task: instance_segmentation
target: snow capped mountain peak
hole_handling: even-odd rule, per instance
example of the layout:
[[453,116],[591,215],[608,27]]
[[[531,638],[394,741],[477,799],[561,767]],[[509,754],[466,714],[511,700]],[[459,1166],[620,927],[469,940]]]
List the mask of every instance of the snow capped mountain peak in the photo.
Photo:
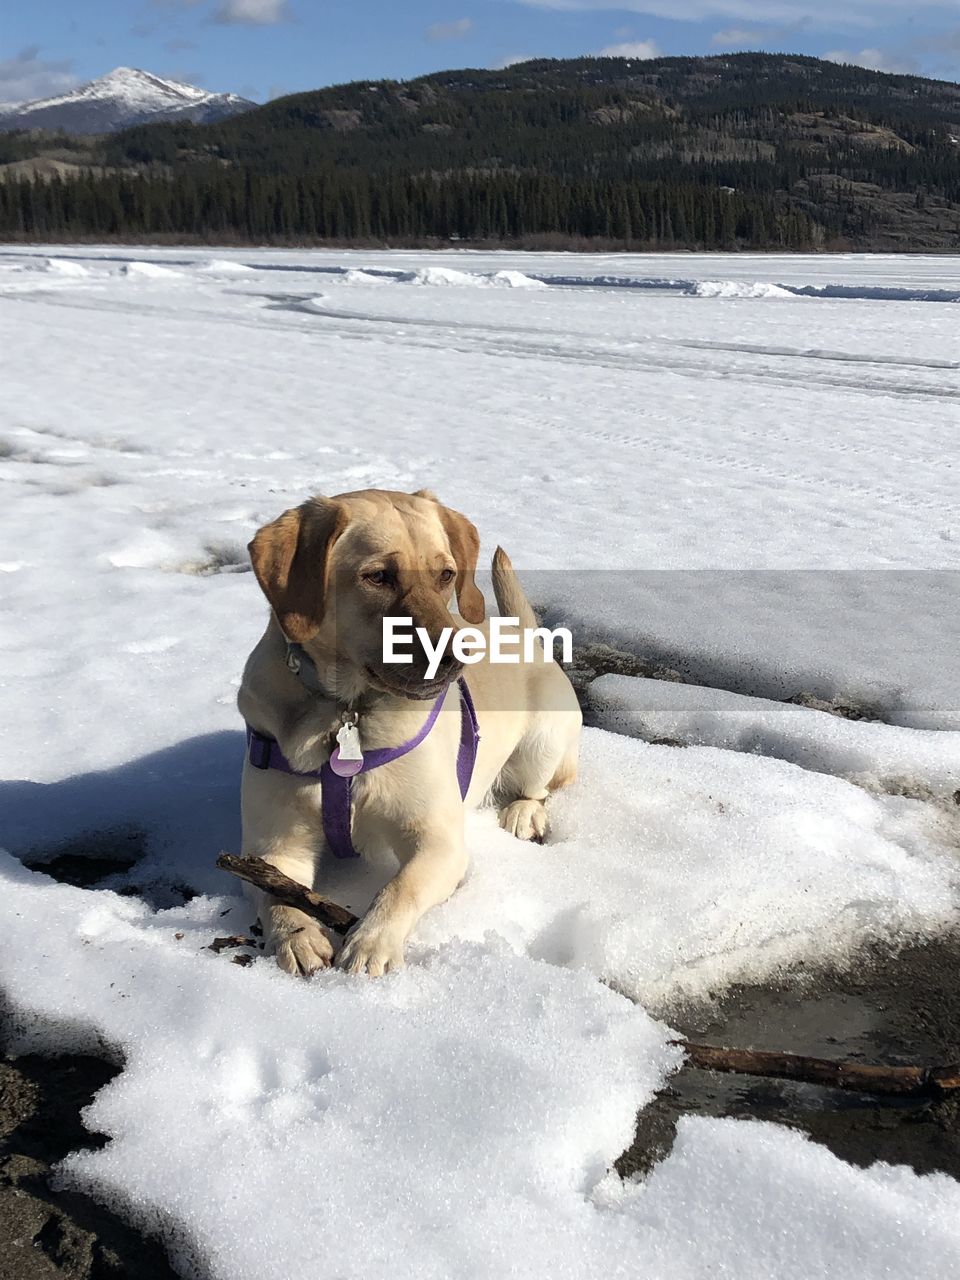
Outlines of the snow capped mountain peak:
[[168,80],[137,68],[119,67],[89,84],[87,90],[110,91],[128,96],[132,100],[158,100],[165,97],[177,97],[194,100],[202,100],[210,96],[208,92],[184,83]]
[[163,78],[138,68],[118,67],[112,71],[69,92],[42,100],[4,105],[0,109],[0,131],[19,129],[61,130],[72,133],[93,133],[113,131],[136,124],[174,118],[208,122],[248,109],[255,104],[235,94],[217,94],[194,86]]
[[185,101],[196,102],[205,100],[212,95],[195,87],[167,80],[136,68],[120,67],[65,94],[19,105],[22,112],[74,102],[88,102],[112,99],[128,103],[130,107],[151,110],[162,110],[172,102],[179,105]]

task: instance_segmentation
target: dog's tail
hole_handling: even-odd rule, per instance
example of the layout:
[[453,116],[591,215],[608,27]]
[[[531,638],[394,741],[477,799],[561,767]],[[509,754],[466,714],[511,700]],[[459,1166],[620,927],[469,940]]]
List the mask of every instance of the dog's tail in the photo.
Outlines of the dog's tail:
[[493,557],[492,568],[493,587],[500,615],[504,617],[518,617],[521,629],[535,629],[539,625],[535,615],[522,589],[509,557],[499,545]]

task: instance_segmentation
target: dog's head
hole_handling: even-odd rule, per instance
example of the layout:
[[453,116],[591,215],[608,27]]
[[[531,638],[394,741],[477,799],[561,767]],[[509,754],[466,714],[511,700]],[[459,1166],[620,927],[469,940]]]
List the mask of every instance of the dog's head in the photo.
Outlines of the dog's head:
[[248,546],[255,574],[288,641],[315,647],[378,687],[412,698],[430,698],[459,674],[461,665],[448,650],[433,682],[424,680],[428,655],[414,639],[412,665],[385,664],[383,657],[383,619],[387,616],[410,617],[414,628],[423,628],[435,646],[445,626],[456,630],[461,622],[450,611],[455,592],[461,617],[473,625],[484,621],[484,599],[474,580],[480,540],[476,529],[466,517],[442,505],[427,489],[408,494],[377,489],[312,499],[261,528]]

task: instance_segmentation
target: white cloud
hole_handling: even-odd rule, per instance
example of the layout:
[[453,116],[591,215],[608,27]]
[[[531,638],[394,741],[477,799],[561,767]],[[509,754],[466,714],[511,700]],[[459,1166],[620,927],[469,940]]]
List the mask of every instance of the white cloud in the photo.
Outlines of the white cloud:
[[504,57],[491,64],[491,70],[504,70],[521,63],[533,60],[538,55],[522,54],[512,54]]
[[231,24],[261,26],[274,25],[288,20],[289,16],[287,0],[223,0],[214,15],[214,21],[221,24]]
[[713,48],[737,50],[769,48],[773,43],[781,48],[794,49],[802,47],[799,43],[800,39],[807,39],[810,33],[811,21],[805,17],[793,22],[776,25],[744,25],[734,24],[716,32],[711,38],[710,43]]
[[433,24],[426,29],[425,35],[428,40],[435,42],[464,38],[473,28],[473,22],[468,16],[454,21]]
[[47,61],[41,58],[39,46],[29,46],[12,58],[0,60],[0,103],[11,103],[35,100],[57,95],[72,89],[79,83],[78,78],[71,70],[72,60]]
[[613,44],[600,49],[595,56],[602,57],[615,57],[639,60],[653,59],[661,56],[661,51],[654,40],[642,40]]
[[[910,19],[914,10],[910,0],[812,0],[517,0],[528,7],[570,12],[616,10],[678,20],[698,21],[721,17],[739,23],[795,23],[808,19],[833,28],[874,26],[885,20]],[[956,11],[957,0],[926,0],[926,7]]]
[[910,57],[896,56],[878,48],[864,48],[858,51],[840,50],[831,50],[822,55],[824,60],[858,66],[877,71],[892,73],[907,73],[916,72],[917,63]]
[[757,48],[770,38],[768,33],[760,29],[740,27],[731,27],[717,32],[711,37],[710,44],[713,48],[748,50]]

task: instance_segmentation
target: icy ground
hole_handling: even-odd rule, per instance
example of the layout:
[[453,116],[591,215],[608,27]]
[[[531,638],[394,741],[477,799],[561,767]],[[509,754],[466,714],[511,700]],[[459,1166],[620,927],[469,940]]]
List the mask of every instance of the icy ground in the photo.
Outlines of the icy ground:
[[[163,1237],[184,1274],[200,1276],[516,1277],[950,1277],[960,1269],[960,1190],[951,1179],[880,1166],[857,1171],[797,1135],[767,1124],[686,1119],[672,1152],[645,1182],[622,1185],[608,1169],[630,1140],[634,1115],[678,1064],[667,1023],[675,1001],[712,999],[733,981],[762,980],[798,962],[844,962],[862,942],[929,935],[958,919],[960,519],[956,499],[958,259],[166,251],[0,248],[0,577],[3,713],[0,843],[16,854],[114,842],[144,855],[112,888],[135,883],[149,900],[58,885],[2,856],[0,976],[24,1047],[104,1049],[126,1063],[87,1116],[111,1143],[68,1160],[62,1176]],[[245,970],[204,949],[215,934],[246,933],[250,915],[212,858],[237,842],[238,674],[265,616],[243,549],[255,527],[308,494],[369,486],[429,487],[477,521],[487,554],[502,541],[552,618],[570,621],[581,644],[602,639],[680,671],[693,685],[604,676],[592,686],[581,782],[556,802],[550,844],[521,848],[483,812],[470,821],[471,874],[460,892],[421,923],[405,972],[375,983],[331,973],[299,986],[262,959]],[[326,887],[359,909],[388,871],[338,867]],[[852,705],[888,723],[852,722],[781,701],[798,693]],[[182,885],[205,895],[179,906]]]

